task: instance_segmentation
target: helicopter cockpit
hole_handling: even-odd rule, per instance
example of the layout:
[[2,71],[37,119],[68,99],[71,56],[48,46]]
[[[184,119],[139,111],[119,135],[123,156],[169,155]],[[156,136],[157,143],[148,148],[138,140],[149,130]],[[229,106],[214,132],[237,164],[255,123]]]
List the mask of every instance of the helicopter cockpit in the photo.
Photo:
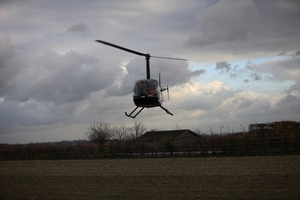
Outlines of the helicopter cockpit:
[[159,85],[158,81],[154,79],[144,79],[136,81],[133,90],[133,96],[136,97],[155,97],[159,98],[160,94]]
[[153,79],[144,79],[136,81],[133,90],[133,99],[136,106],[141,107],[153,107],[158,106],[161,104],[160,101],[160,95],[159,84],[157,80]]

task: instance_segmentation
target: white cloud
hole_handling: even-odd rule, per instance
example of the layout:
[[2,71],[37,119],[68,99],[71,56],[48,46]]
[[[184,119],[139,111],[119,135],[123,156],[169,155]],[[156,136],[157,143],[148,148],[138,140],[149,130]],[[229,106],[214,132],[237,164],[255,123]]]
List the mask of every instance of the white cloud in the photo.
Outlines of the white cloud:
[[295,81],[299,83],[300,79],[300,56],[296,56],[294,57],[286,57],[283,59],[271,60],[264,63],[260,65],[255,68],[255,71],[269,74],[273,80],[278,81],[282,81],[291,80]]

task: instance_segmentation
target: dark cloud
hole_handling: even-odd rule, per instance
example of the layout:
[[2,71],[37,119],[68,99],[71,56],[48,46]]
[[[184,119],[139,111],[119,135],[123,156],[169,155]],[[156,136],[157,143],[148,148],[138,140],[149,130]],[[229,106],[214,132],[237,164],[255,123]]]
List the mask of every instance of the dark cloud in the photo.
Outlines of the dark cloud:
[[295,21],[299,20],[298,16],[299,18],[300,5],[298,0],[291,0],[287,1],[283,0],[279,0],[271,2],[267,1],[253,0],[254,5],[255,5],[260,16],[264,17],[265,18],[272,18],[278,20],[278,22],[281,22],[292,23]]
[[54,107],[49,104],[42,104],[35,101],[30,101],[21,103],[11,100],[9,101],[3,101],[0,105],[0,116],[2,120],[0,120],[1,135],[13,130],[14,126],[18,125],[29,126],[37,126],[57,123],[61,120],[65,119],[65,115],[67,115],[67,113],[60,112]]
[[284,91],[284,93],[290,95],[290,94],[294,94],[298,96],[300,95],[300,84],[293,84],[295,85],[291,85],[289,89]]
[[267,77],[269,77],[269,80],[278,81],[283,81],[290,80],[298,82],[300,81],[300,56],[290,56],[288,57],[280,58],[267,61],[263,63],[256,65],[256,67],[252,69],[253,75],[250,75],[256,80],[263,77],[260,76],[262,75],[256,76],[259,74],[263,74]]
[[18,74],[21,70],[22,68],[26,67],[27,59],[24,53],[20,51],[18,51],[15,47],[10,41],[9,37],[6,36],[0,33],[0,86],[0,97],[3,97],[8,91],[12,89],[13,85],[13,81]]
[[215,70],[220,70],[222,73],[226,71],[227,72],[229,72],[231,69],[231,64],[225,61],[220,61],[222,62],[218,62],[217,61]]
[[258,81],[263,79],[262,78],[261,75],[254,73],[248,76],[250,76],[254,81]]
[[82,23],[77,23],[72,25],[68,28],[67,28],[65,32],[57,34],[60,35],[64,35],[68,33],[80,33],[80,32],[84,33],[89,31],[89,27],[86,24]]
[[69,27],[66,31],[67,32],[85,32],[89,31],[89,29],[87,25],[83,23],[76,23],[78,24],[74,24]]
[[[257,81],[262,80],[270,82],[279,81],[285,81],[289,80],[293,81],[298,82],[300,81],[300,57],[298,56],[286,56],[282,57],[276,57],[272,59],[269,59],[263,62],[256,64],[255,61],[247,61],[245,66],[240,69],[232,70],[236,72],[234,73],[229,76],[239,74],[238,78],[242,78],[246,75],[249,76],[253,79],[251,80]],[[244,78],[245,82],[249,82],[248,78]],[[222,68],[221,66],[220,69]]]
[[293,84],[295,85],[291,85],[289,89],[285,90],[283,94],[284,94],[283,98],[278,102],[278,105],[283,105],[287,104],[296,103],[300,105],[300,84]]
[[57,105],[81,100],[87,98],[90,94],[92,92],[98,91],[106,88],[114,83],[118,74],[121,70],[117,65],[108,67],[103,62],[99,61],[96,57],[80,54],[76,52],[70,52],[64,55],[60,55],[54,52],[48,51],[32,66],[22,74],[14,81],[15,87],[15,92],[8,93],[6,97],[8,99],[12,99],[18,101],[26,101],[31,98],[40,101],[52,102]]
[[192,71],[190,74],[191,77],[200,76],[201,74],[205,74],[206,72],[206,70],[202,69],[200,70]]
[[61,55],[53,51],[47,51],[41,56],[37,60],[29,62],[25,53],[18,50],[14,45],[9,42],[9,38],[0,35],[1,44],[0,47],[0,63],[0,98],[0,124],[1,134],[7,133],[13,130],[17,126],[35,126],[48,125],[63,122],[67,123],[73,117],[75,112],[81,107],[82,101],[90,97],[91,93],[105,89],[114,83],[121,72],[121,68],[117,65],[108,64],[100,60],[94,56],[82,54],[72,51],[65,54]]
[[[297,50],[299,45],[300,37],[298,33],[300,32],[300,24],[298,23],[300,14],[300,4],[296,1],[283,1],[279,0],[270,2],[266,1],[253,1],[249,0],[241,1],[229,1],[221,1],[199,12],[195,17],[195,23],[197,27],[194,28],[194,34],[191,34],[187,41],[187,46],[195,48],[199,45],[204,51],[207,50],[222,51],[223,53],[227,52],[227,55],[245,55],[252,54],[252,52],[258,50],[270,53],[289,52]],[[292,40],[296,42],[293,44],[287,44],[286,40]]]
[[281,106],[279,105],[284,105],[292,103],[298,101],[299,103],[299,98],[297,96],[293,95],[285,95],[285,97],[280,100],[277,104],[277,105]]
[[237,76],[235,73],[231,73],[230,75],[230,79],[231,78],[236,80]]
[[282,51],[278,53],[279,56],[283,56],[287,54],[286,53],[285,51]]
[[[249,35],[250,24],[256,22],[255,15],[256,9],[252,3],[248,1],[241,1],[237,2],[227,1],[221,1],[202,11],[197,15],[195,19],[198,23],[197,33],[189,38],[188,45],[194,45],[205,46],[214,44],[222,42],[239,42],[244,41],[248,39]],[[248,23],[245,21],[248,20]]]
[[233,100],[233,103],[238,104],[238,108],[240,109],[244,109],[248,108],[254,103],[253,101],[249,99],[240,98],[237,100]]
[[249,61],[247,61],[246,66],[247,69],[253,70],[256,66],[253,62]]
[[121,72],[121,68],[116,65],[107,65],[99,60],[94,56],[86,55],[71,51],[63,55],[61,55],[53,51],[46,51],[43,56],[39,57],[36,61],[29,63],[24,52],[17,50],[14,45],[9,42],[9,38],[2,35],[0,35],[1,44],[0,49],[0,97],[4,97],[5,100],[11,100],[19,102],[25,102],[31,99],[44,102],[51,102],[58,105],[77,101],[85,99],[92,93],[106,88],[113,84],[116,80],[116,78]]

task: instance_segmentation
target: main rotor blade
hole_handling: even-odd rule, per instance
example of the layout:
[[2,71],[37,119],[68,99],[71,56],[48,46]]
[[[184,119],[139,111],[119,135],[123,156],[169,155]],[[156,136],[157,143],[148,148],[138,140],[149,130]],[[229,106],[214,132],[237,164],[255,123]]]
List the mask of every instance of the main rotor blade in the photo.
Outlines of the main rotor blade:
[[110,43],[100,40],[95,40],[95,42],[97,42],[110,46],[123,50],[128,52],[142,56],[146,56],[146,57],[150,54],[146,54],[139,52],[126,48]]
[[154,56],[150,56],[154,58],[168,59],[177,60],[188,61],[188,59],[174,58],[166,57]]
[[123,47],[107,42],[100,40],[95,40],[95,42],[97,42],[110,46],[123,50],[128,52],[142,56],[148,57],[148,58],[152,57],[154,58],[169,59],[175,60],[188,61],[187,59],[175,58],[166,57],[156,56],[152,56],[148,54],[146,54],[133,50]]

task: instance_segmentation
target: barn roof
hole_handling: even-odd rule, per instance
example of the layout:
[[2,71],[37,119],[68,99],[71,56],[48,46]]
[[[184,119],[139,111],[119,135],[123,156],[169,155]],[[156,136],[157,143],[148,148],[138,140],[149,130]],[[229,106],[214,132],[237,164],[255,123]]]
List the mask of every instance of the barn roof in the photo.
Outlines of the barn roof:
[[175,130],[157,131],[151,131],[147,132],[141,136],[140,137],[139,139],[144,140],[153,140],[158,139],[163,137],[167,137],[170,138],[175,139],[188,132],[196,136],[198,136],[197,134],[192,131],[188,129],[184,129],[182,130]]

